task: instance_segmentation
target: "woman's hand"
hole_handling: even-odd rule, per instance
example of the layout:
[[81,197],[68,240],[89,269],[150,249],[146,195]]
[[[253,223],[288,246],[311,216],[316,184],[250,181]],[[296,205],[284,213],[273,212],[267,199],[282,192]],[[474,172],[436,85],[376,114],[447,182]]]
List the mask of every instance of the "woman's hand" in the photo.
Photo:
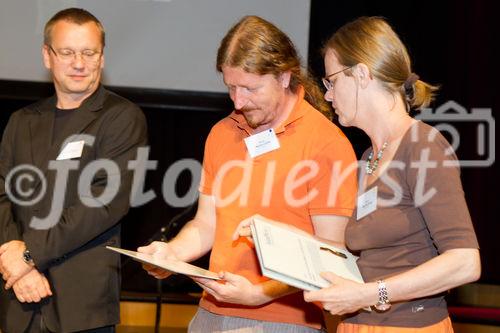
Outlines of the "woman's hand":
[[252,216],[241,221],[240,223],[235,230],[232,236],[232,240],[234,241],[238,240],[238,238],[242,237],[246,237],[253,244],[253,240],[250,226],[253,222],[253,219],[256,217],[262,218],[263,217],[257,214]]
[[339,315],[356,312],[360,309],[376,304],[378,300],[378,289],[375,283],[360,283],[345,279],[331,272],[324,272],[320,275],[329,282],[332,284],[328,287],[316,291],[304,292],[304,299],[308,302],[318,301],[322,303],[324,309],[335,315]]

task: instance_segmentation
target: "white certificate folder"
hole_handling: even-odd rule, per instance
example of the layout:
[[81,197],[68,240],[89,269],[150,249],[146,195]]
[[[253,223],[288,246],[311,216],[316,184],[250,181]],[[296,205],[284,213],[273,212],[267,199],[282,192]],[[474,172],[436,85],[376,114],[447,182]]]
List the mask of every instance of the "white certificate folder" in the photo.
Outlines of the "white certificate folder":
[[348,251],[319,240],[308,234],[298,229],[256,217],[254,217],[251,227],[253,239],[263,275],[301,289],[311,291],[330,286],[328,282],[320,276],[321,272],[330,271],[344,278],[363,283],[362,277],[356,263],[357,258]]
[[169,271],[173,273],[181,274],[194,277],[200,277],[215,280],[220,280],[218,274],[182,261],[170,259],[157,258],[149,254],[142,253],[109,246],[106,246],[106,248],[112,251],[128,256],[137,261],[155,266],[156,267]]

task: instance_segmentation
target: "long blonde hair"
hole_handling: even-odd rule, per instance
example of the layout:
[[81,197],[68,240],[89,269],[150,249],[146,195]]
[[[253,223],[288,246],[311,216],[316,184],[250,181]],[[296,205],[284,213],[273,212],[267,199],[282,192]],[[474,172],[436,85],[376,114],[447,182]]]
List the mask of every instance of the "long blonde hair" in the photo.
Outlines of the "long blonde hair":
[[249,73],[262,75],[271,74],[277,76],[287,71],[291,71],[290,88],[295,94],[300,86],[304,87],[306,100],[329,118],[331,118],[331,111],[329,105],[324,101],[321,89],[306,70],[301,67],[301,62],[295,47],[288,36],[271,23],[257,16],[245,16],[231,28],[221,42],[217,55],[217,71],[222,72],[222,66],[239,67]]
[[410,108],[419,109],[427,107],[433,99],[438,86],[431,85],[419,79],[411,70],[411,61],[405,46],[389,24],[382,17],[360,17],[338,29],[327,42],[323,50],[323,55],[328,50],[333,50],[341,64],[348,67],[361,63],[365,64],[369,69],[372,76],[380,81],[384,88],[391,94],[399,94],[406,101]]

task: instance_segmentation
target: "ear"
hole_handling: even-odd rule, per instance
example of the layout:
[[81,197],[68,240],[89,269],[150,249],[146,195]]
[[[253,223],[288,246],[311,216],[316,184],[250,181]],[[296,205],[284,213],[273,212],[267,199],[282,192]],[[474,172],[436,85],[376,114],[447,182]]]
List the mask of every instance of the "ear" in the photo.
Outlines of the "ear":
[[289,87],[291,78],[291,71],[288,71],[281,73],[278,79],[281,84],[284,89],[285,87],[285,89]]
[[50,54],[51,51],[50,51],[47,45],[44,44],[42,47],[42,54],[43,62],[45,67],[50,70],[52,66],[51,67]]
[[362,88],[366,88],[372,79],[371,73],[368,67],[363,63],[358,63],[354,68],[354,73],[353,73],[357,80],[360,87]]
[[104,67],[105,61],[105,57],[104,50],[101,56],[100,65],[100,66],[101,71]]

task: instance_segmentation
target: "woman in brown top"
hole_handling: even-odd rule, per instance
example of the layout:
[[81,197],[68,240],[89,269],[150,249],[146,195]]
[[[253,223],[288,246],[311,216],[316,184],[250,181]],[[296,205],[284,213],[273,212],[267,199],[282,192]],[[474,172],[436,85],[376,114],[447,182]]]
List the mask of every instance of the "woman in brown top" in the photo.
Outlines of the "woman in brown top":
[[[327,75],[323,80],[327,90],[324,98],[331,102],[342,125],[359,127],[370,137],[372,146],[363,156],[360,171],[360,194],[366,194],[358,200],[357,210],[346,227],[346,244],[351,251],[359,253],[358,265],[365,281],[361,284],[340,278],[332,273],[326,273],[324,277],[331,282],[331,286],[318,291],[305,293],[306,301],[321,301],[325,309],[334,314],[347,314],[336,332],[453,332],[443,294],[451,288],[477,280],[480,275],[480,262],[477,242],[462,189],[458,162],[447,140],[431,127],[410,117],[408,113],[410,108],[419,109],[428,105],[436,88],[420,80],[412,72],[407,50],[391,27],[379,17],[363,17],[345,25],[332,36],[325,48],[325,66]],[[362,310],[371,306],[373,311]]]

